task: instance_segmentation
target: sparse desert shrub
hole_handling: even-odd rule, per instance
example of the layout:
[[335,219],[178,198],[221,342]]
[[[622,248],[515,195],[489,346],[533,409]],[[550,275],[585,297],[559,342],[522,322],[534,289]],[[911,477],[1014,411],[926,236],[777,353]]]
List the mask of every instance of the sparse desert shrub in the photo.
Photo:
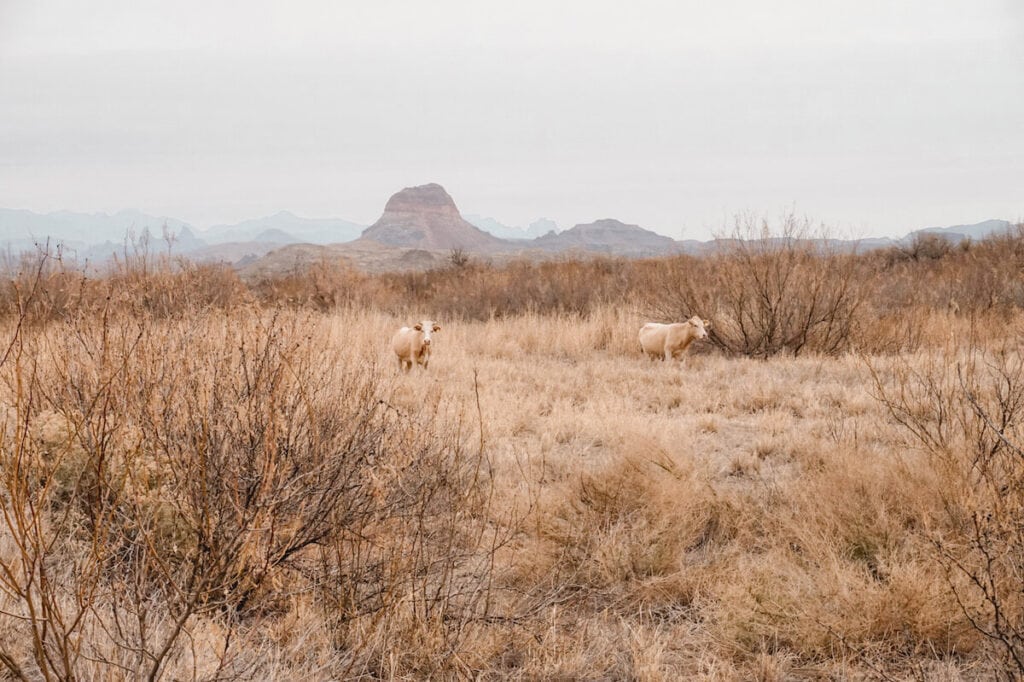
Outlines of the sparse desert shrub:
[[[961,317],[998,315],[1003,318],[1024,306],[1024,277],[1021,270],[1024,265],[1024,234],[1018,226],[1006,233],[994,235],[976,242],[967,242],[959,248],[949,247],[937,258],[907,256],[904,248],[898,247],[865,256],[874,269],[875,306],[888,313],[915,310],[947,311]],[[927,239],[949,244],[939,237],[931,236]]]
[[905,259],[917,261],[938,260],[946,257],[954,251],[954,244],[939,234],[919,233],[912,238],[910,245],[903,247],[895,247],[894,253],[901,255]]
[[470,263],[471,259],[468,253],[463,248],[454,248],[450,250],[448,257],[448,266],[455,268],[461,268],[465,267]]
[[[334,676],[352,670],[405,675],[411,670],[435,672],[451,668],[475,619],[485,619],[491,606],[493,557],[504,537],[490,516],[489,471],[482,446],[473,458],[464,453],[457,414],[432,422],[430,415],[394,411],[370,361],[355,353],[338,359],[315,322],[301,313],[185,311],[171,320],[144,302],[124,309],[111,302],[98,317],[89,310],[32,330],[19,329],[0,371],[0,392],[8,409],[0,430],[0,496],[4,505],[0,532],[0,630],[0,662],[15,678],[78,678],[94,665],[152,679],[178,675],[196,654],[190,632],[200,624],[215,624],[208,680],[254,675],[253,661],[234,644],[248,623],[282,614],[294,600],[315,595],[325,608],[320,617],[338,632]],[[419,642],[434,637],[441,641],[425,662]],[[385,652],[404,649],[410,656],[391,661]]]
[[[493,491],[483,452],[471,454],[463,450],[456,435],[449,433],[436,440],[415,440],[395,435],[391,456],[375,468],[374,494],[379,497],[373,507],[350,505],[340,524],[344,530],[319,548],[315,565],[320,576],[314,592],[336,647],[345,652],[345,676],[389,677],[399,675],[431,676],[447,670],[468,674],[481,668],[491,653],[480,637],[482,626],[495,616],[495,552],[515,534],[515,524],[511,518],[494,519],[490,507]],[[404,419],[390,412],[397,428]],[[409,646],[414,642],[425,642],[429,646]]]
[[759,223],[751,218],[738,220],[732,239],[723,242],[716,254],[701,258],[681,258],[666,262],[654,300],[650,304],[655,314],[666,319],[686,319],[694,313],[712,319],[711,341],[728,352],[763,358],[780,353],[798,355],[806,351],[835,354],[853,346],[868,292],[861,276],[860,259],[854,255],[835,253],[825,243],[812,240],[825,238],[813,232],[808,223],[787,215],[777,235],[764,220]]
[[933,493],[944,511],[932,526],[924,531],[934,551],[933,555],[947,573],[949,588],[970,624],[996,647],[1003,671],[1010,679],[1024,674],[1024,601],[1021,597],[1021,567],[1024,563],[1024,452],[1019,444],[1024,443],[1024,360],[1015,344],[988,348],[971,342],[924,361],[894,360],[892,370],[872,367],[877,397],[926,454],[939,475]]

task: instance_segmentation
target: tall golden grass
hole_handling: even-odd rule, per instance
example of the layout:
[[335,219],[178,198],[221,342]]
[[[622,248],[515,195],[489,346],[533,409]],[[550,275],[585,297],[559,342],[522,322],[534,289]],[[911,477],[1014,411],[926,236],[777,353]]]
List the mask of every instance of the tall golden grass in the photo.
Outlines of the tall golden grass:
[[[1012,678],[1024,672],[1024,603],[1021,599],[1024,366],[1020,350],[1020,236],[945,249],[932,245],[860,255],[831,253],[796,238],[763,244],[745,242],[705,259],[567,261],[492,267],[470,260],[437,272],[369,276],[326,264],[276,280],[243,283],[229,269],[156,259],[123,261],[105,276],[85,276],[46,259],[27,260],[1,283],[0,402],[0,666],[11,679],[340,679],[344,678],[947,679]],[[720,333],[677,365],[648,361],[637,349],[636,331],[648,318],[679,319],[694,313],[713,319]],[[429,371],[399,374],[386,342],[395,328],[425,314],[442,321]]]

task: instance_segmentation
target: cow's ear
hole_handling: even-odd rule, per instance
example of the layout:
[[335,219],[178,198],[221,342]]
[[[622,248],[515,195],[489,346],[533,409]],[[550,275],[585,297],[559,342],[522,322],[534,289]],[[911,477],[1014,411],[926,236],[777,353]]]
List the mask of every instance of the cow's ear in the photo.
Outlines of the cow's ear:
[[418,323],[414,326],[414,329],[417,331],[422,331],[422,325]]
[[441,329],[440,325],[436,324],[434,324],[432,330],[433,332],[437,332],[441,330]]
[[712,325],[712,321],[708,320],[703,320],[704,327],[706,328],[706,329],[711,327]]

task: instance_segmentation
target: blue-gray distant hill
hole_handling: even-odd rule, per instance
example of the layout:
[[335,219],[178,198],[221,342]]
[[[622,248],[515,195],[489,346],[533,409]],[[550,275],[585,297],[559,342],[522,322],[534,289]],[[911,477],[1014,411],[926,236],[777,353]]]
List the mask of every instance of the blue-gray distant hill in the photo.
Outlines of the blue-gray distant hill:
[[[266,259],[270,262],[285,261],[294,267],[296,252],[312,258],[325,256],[325,247],[357,263],[372,262],[376,269],[404,268],[414,261],[421,268],[447,263],[452,249],[460,249],[483,258],[569,254],[647,257],[686,253],[697,255],[713,253],[729,246],[731,239],[678,241],[639,226],[608,218],[577,225],[560,233],[552,220],[540,219],[525,229],[507,226],[494,219],[471,215],[472,221],[462,218],[452,197],[437,183],[403,189],[388,200],[381,218],[369,227],[338,218],[302,218],[286,210],[264,217],[198,231],[182,220],[165,216],[155,216],[131,209],[111,214],[62,211],[40,214],[25,210],[0,209],[0,249],[8,254],[31,253],[48,244],[51,252],[60,246],[64,257],[100,265],[115,255],[136,252],[139,248],[185,256],[196,261],[219,261],[239,266]],[[903,247],[924,236],[940,237],[956,244],[966,239],[979,240],[1016,229],[1010,221],[993,219],[970,225],[922,228],[897,237],[821,241],[831,249],[864,251],[890,247]]]
[[133,209],[126,209],[113,214],[60,211],[44,214],[18,209],[0,209],[0,247],[11,253],[31,252],[49,243],[51,250],[61,247],[66,255],[83,259],[104,259],[147,240],[153,249],[166,247],[165,237],[169,237],[177,253],[185,253],[203,248],[206,244],[198,238],[190,225],[176,218],[152,216]]
[[53,239],[90,243],[109,241],[121,242],[131,234],[137,235],[148,228],[150,233],[159,237],[165,226],[174,235],[193,230],[187,223],[174,218],[152,216],[133,209],[126,209],[113,214],[99,213],[79,213],[68,211],[60,211],[44,214],[18,209],[0,209],[0,238],[4,241],[27,240],[49,237]]
[[280,244],[301,243],[324,244],[348,242],[358,238],[366,226],[338,218],[304,218],[287,211],[281,211],[273,215],[244,221],[234,224],[216,225],[200,233],[200,237],[211,244],[222,244],[230,242],[270,242]]
[[1010,221],[993,219],[970,225],[959,225],[947,227],[928,227],[909,233],[902,241],[911,241],[919,235],[936,235],[950,241],[958,243],[967,239],[976,241],[990,236],[1008,233],[1014,226]]
[[182,220],[165,216],[153,216],[134,209],[126,209],[113,214],[60,211],[44,214],[18,209],[0,209],[0,249],[11,254],[32,253],[46,246],[54,253],[59,248],[66,258],[97,263],[107,261],[113,256],[145,248],[152,252],[168,252],[200,261],[221,261],[232,263],[244,258],[255,258],[282,246],[300,243],[323,244],[347,242],[357,238],[365,226],[346,220],[333,218],[321,219],[303,218],[287,211],[230,225],[219,225],[204,231],[197,230]]

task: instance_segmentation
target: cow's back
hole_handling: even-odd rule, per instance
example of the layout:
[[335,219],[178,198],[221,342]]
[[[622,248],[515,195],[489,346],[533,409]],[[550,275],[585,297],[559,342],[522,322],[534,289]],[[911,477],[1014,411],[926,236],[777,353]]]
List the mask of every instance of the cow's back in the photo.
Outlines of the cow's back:
[[666,338],[670,325],[659,323],[646,323],[641,328],[638,335],[642,351],[648,354],[656,355],[664,353],[664,346]]

